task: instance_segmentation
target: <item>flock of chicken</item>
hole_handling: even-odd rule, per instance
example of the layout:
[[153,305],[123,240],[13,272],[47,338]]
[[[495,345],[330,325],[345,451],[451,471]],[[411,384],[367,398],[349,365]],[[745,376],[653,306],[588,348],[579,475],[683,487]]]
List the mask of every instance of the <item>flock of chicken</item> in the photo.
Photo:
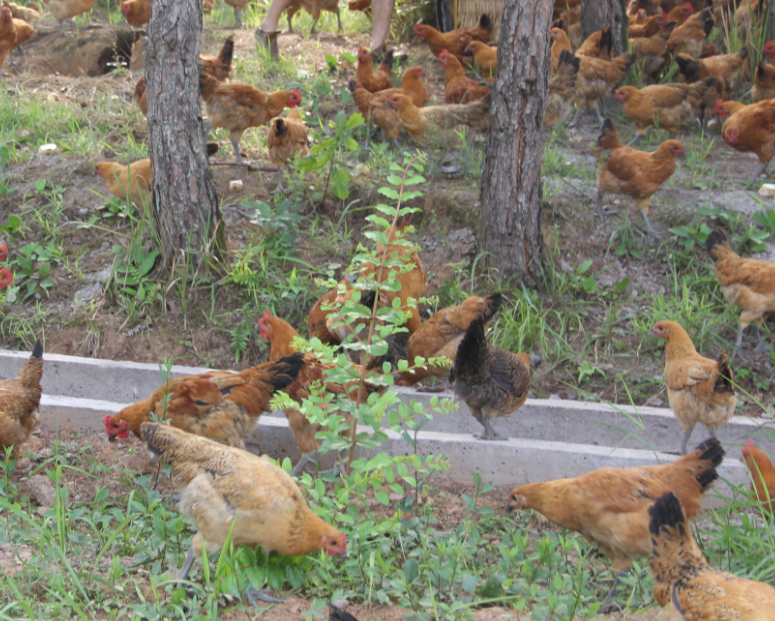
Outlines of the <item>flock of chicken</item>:
[[[174,483],[181,488],[180,508],[198,528],[179,578],[184,580],[203,548],[210,554],[219,551],[231,532],[233,542],[293,556],[322,550],[329,555],[345,555],[348,536],[310,511],[293,477],[315,458],[322,426],[291,405],[284,410],[302,456],[289,475],[265,456],[257,457],[244,450],[243,438],[253,431],[260,416],[268,410],[273,395],[282,391],[299,406],[316,393],[330,414],[341,414],[337,429],[349,437],[354,422],[341,399],[365,403],[372,392],[382,393],[388,384],[413,385],[424,379],[449,377],[450,384],[484,428],[483,440],[504,439],[491,428],[490,420],[511,413],[526,403],[530,381],[530,357],[493,347],[486,342],[486,329],[503,303],[500,293],[470,297],[458,306],[442,309],[423,323],[415,303],[426,287],[425,273],[417,253],[404,242],[410,222],[405,215],[392,226],[386,245],[377,244],[377,256],[392,256],[408,265],[398,276],[399,290],[362,291],[360,317],[369,317],[380,308],[400,308],[404,313],[410,369],[385,375],[386,357],[370,358],[365,366],[346,364],[347,381],[334,382],[327,378],[335,364],[320,361],[290,324],[266,310],[258,319],[259,334],[270,343],[269,361],[240,372],[216,371],[170,379],[150,396],[103,420],[109,441],[129,438],[131,432],[146,443],[162,464],[170,466]],[[561,526],[578,532],[610,557],[617,577],[602,607],[611,609],[619,580],[635,558],[650,554],[655,597],[671,619],[710,621],[719,610],[734,611],[723,619],[752,621],[765,618],[775,601],[775,588],[712,569],[697,549],[685,521],[702,513],[702,495],[716,479],[724,451],[715,436],[676,461],[660,466],[597,470],[575,478],[517,486],[510,494],[509,508],[533,508]],[[670,405],[686,432],[682,452],[697,421],[703,423],[712,434],[731,419],[736,402],[732,373],[724,353],[717,361],[700,356],[683,327],[673,321],[660,321],[652,331],[666,342],[665,378]],[[40,342],[15,379],[0,382],[0,447],[11,447],[11,458],[19,457],[19,446],[37,426],[43,364]],[[352,299],[359,280],[388,278],[369,262],[350,269],[339,285],[317,301],[308,318],[307,335],[336,348],[359,329],[340,308]],[[775,511],[775,469],[765,453],[748,442],[742,453],[752,477],[754,495],[765,512]],[[715,233],[711,247],[720,277],[749,274],[758,266],[734,255],[721,233]],[[279,601],[261,590],[247,590],[248,601]]]

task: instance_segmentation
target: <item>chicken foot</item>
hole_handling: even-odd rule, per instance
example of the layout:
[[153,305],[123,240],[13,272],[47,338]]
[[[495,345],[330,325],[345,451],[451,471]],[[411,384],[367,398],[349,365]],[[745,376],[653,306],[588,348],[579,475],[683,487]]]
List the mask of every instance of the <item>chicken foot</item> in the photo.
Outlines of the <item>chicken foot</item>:
[[[771,352],[772,348],[764,343],[761,335],[761,331],[758,325],[753,325],[757,340],[756,350],[767,354]],[[734,360],[735,356],[737,355],[738,351],[742,349],[742,343],[744,331],[747,326],[742,324],[739,327],[736,341],[734,349],[730,358],[730,360]],[[746,357],[741,352],[740,357],[746,360]]]
[[763,174],[766,170],[770,161],[771,160],[767,160],[767,161],[760,165],[755,172],[749,181],[749,185],[753,185],[758,177]]
[[[605,120],[601,113],[598,102],[596,100],[594,107],[586,106],[593,109],[596,114],[601,128],[605,121]],[[576,127],[579,120],[581,114],[582,108],[577,108],[576,113],[573,119],[569,125],[569,127]]]
[[[693,427],[684,433],[684,436],[682,441],[681,450],[681,454],[684,455],[687,453],[687,445],[693,430]],[[715,438],[715,434],[713,434]],[[709,430],[710,432],[710,427]]]
[[615,611],[621,609],[621,607],[614,603],[613,600],[617,592],[619,584],[621,583],[621,580],[627,573],[626,569],[616,573],[614,582],[608,595],[599,608],[599,612],[603,614],[607,614]]
[[598,188],[597,201],[597,207],[598,215],[601,221],[601,225],[604,221],[606,215],[611,216],[615,216],[618,214],[615,212],[605,212],[602,207],[603,193]]
[[284,600],[273,597],[267,594],[267,592],[259,589],[247,589],[245,594],[250,604],[255,607],[258,607],[258,600],[267,603],[282,603]]
[[492,428],[489,417],[485,409],[477,411],[472,410],[472,414],[476,419],[484,428],[484,432],[476,437],[480,439],[488,441],[499,440],[506,440],[509,438],[499,433]]
[[278,167],[278,181],[277,186],[273,193],[273,194],[284,193],[284,189],[282,183],[284,171],[284,166]]
[[243,165],[244,163],[239,147],[239,142],[235,139],[231,137],[231,142],[235,152],[236,156],[235,163],[239,165]]
[[241,15],[241,11],[239,11],[235,8],[234,10],[236,23],[234,28],[242,28],[243,24],[242,25]]
[[650,235],[660,241],[662,237],[652,226],[649,219],[647,212],[641,209],[642,216],[643,216],[647,231]]

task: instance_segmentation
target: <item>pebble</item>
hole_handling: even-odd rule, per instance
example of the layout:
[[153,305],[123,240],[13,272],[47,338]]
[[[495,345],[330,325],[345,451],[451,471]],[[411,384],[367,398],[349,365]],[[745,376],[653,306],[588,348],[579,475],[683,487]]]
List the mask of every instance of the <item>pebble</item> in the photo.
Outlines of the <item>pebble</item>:
[[775,184],[763,184],[758,191],[758,195],[765,197],[771,197],[775,196]]
[[149,462],[133,454],[123,454],[118,460],[127,470],[141,473],[146,472],[149,468]]
[[241,180],[232,180],[229,184],[229,189],[232,191],[239,191],[243,189],[243,181]]
[[549,396],[549,400],[563,400],[561,396],[557,394],[550,394]]
[[53,143],[49,143],[40,146],[38,150],[38,154],[43,155],[50,155],[56,152],[58,149],[57,145]]
[[349,600],[345,598],[340,598],[333,602],[333,606],[341,610],[343,610],[350,606]]
[[54,486],[48,476],[42,475],[35,475],[25,482],[24,487],[33,499],[34,498],[41,507],[49,507],[55,504],[56,498],[56,494]]

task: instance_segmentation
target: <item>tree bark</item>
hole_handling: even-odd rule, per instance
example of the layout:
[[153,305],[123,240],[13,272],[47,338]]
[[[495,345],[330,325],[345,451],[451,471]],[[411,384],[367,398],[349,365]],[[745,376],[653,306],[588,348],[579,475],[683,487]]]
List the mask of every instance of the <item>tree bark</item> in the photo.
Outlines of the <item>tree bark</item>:
[[520,0],[505,0],[498,55],[497,75],[492,92],[491,127],[485,153],[485,160],[480,189],[479,247],[490,254],[490,264],[516,272],[531,287],[537,283],[543,257],[541,224],[542,184],[540,173],[544,148],[541,136],[548,78],[550,41],[549,32],[554,2],[550,0],[527,2]]
[[153,173],[152,215],[160,241],[164,263],[168,267],[178,252],[190,254],[195,266],[209,252],[223,248],[224,233],[215,181],[205,153],[205,138],[199,99],[199,60],[202,25],[202,0],[154,0],[148,30],[148,41],[145,69],[147,84],[149,147]]
[[602,29],[609,24],[612,26],[612,33],[615,55],[619,55],[628,51],[627,40],[627,31],[628,21],[626,17],[626,11],[625,0],[583,0],[581,4],[581,12],[580,19],[583,40],[593,33]]

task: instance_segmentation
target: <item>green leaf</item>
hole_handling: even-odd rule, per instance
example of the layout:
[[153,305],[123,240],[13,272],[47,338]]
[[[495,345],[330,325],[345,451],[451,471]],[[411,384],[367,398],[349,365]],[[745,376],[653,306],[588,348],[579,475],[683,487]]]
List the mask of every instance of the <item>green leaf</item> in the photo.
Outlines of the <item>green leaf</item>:
[[392,185],[399,186],[403,185],[402,184],[402,179],[400,176],[394,175],[388,175],[386,181]]
[[489,599],[499,597],[503,591],[502,585],[499,579],[495,576],[490,576],[482,587],[478,593],[481,597]]
[[45,262],[39,267],[38,272],[38,273],[41,278],[45,278],[49,273],[51,268],[51,264],[49,262]]
[[147,254],[138,269],[139,276],[144,276],[148,274],[151,270],[155,264],[156,260],[160,253],[156,250],[155,250]]
[[46,180],[44,179],[38,179],[35,184],[35,188],[37,192],[42,192],[45,190],[46,186]]
[[419,576],[419,565],[415,559],[409,558],[404,564],[402,571],[405,580],[407,584],[412,584]]
[[388,506],[390,502],[388,494],[385,491],[381,490],[375,493],[375,499],[379,502],[385,506]]
[[395,190],[391,188],[385,187],[380,187],[377,191],[381,194],[392,200],[399,200],[399,193]]

